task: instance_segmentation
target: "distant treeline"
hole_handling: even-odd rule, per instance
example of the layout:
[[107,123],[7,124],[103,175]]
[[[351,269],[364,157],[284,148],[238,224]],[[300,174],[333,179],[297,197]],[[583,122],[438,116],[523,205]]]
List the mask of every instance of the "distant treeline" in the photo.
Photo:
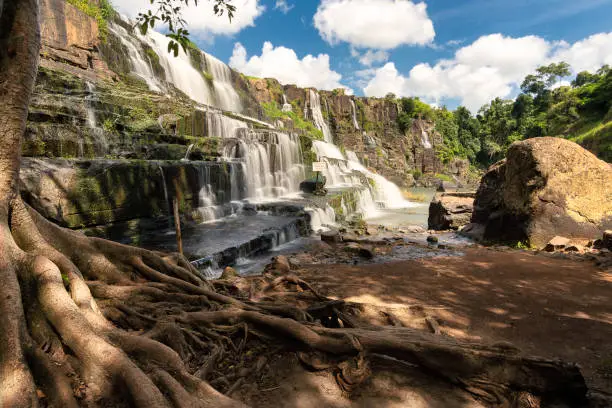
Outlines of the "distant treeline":
[[[497,98],[482,107],[475,116],[462,105],[453,111],[444,108],[434,108],[416,98],[400,98],[401,113],[398,119],[399,125],[404,131],[410,127],[413,120],[418,118],[433,121],[437,131],[444,136],[444,146],[437,151],[442,162],[448,162],[456,157],[468,158],[472,164],[480,167],[487,166],[504,157],[510,143],[528,138],[543,136],[555,136],[568,138],[584,145],[606,161],[612,161],[612,68],[606,64],[595,73],[585,71],[578,73],[569,85],[561,81],[572,74],[568,63],[561,62],[539,67],[535,73],[527,76],[521,86],[521,93],[513,100]],[[396,98],[391,93],[387,98]]]

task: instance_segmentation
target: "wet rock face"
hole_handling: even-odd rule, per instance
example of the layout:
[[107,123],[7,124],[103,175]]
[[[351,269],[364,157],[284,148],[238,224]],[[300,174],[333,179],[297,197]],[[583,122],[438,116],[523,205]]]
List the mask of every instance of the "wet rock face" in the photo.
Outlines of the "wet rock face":
[[612,167],[575,143],[559,138],[543,137],[516,143],[509,148],[507,159],[492,166],[482,179],[476,198],[472,222],[485,225],[484,240],[525,241],[534,247],[543,247],[554,237],[559,235],[571,238],[600,238],[605,230],[612,226]]
[[447,193],[443,194],[436,194],[430,205],[429,209],[428,228],[435,230],[441,230],[458,229],[469,223],[472,216],[474,197],[474,193]]
[[216,193],[215,199],[218,204],[230,203],[231,198],[230,175],[229,170],[223,163],[192,163],[178,162],[174,164],[151,162],[144,163],[127,161],[123,162],[99,160],[85,161],[59,160],[47,160],[24,158],[20,175],[22,197],[34,208],[47,218],[60,225],[72,228],[83,228],[147,218],[151,219],[169,214],[169,202],[165,198],[177,197],[183,214],[189,214],[200,206],[199,192],[204,165],[210,175],[209,180]]

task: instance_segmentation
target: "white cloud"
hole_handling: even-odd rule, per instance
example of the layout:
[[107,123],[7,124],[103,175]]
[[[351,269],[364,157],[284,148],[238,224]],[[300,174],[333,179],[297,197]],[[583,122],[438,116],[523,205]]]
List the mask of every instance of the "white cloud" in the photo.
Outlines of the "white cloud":
[[337,88],[347,88],[340,83],[342,76],[330,68],[330,59],[328,54],[321,54],[317,56],[307,55],[300,59],[294,50],[281,46],[276,47],[270,42],[265,42],[260,56],[255,55],[248,58],[246,49],[240,43],[236,43],[229,64],[233,68],[245,74],[254,76],[275,78],[283,84],[295,84],[301,87],[312,87],[329,90]]
[[[264,6],[260,4],[260,0],[235,0],[231,3],[236,6],[237,10],[231,23],[225,13],[223,16],[216,16],[213,11],[211,2],[206,1],[200,2],[197,7],[192,1],[189,6],[182,6],[182,17],[187,21],[187,29],[199,37],[211,37],[217,35],[232,35],[237,33],[248,27],[255,25],[255,19],[259,17],[265,10]],[[144,12],[150,9],[155,10],[151,5],[149,0],[112,0],[113,6],[121,13],[133,18],[137,16],[139,12]]]
[[554,57],[555,60],[567,62],[576,72],[585,71],[589,71],[593,72],[597,70],[604,64],[612,65],[612,32],[607,33],[599,33],[577,42],[570,46],[566,43],[562,44]]
[[426,4],[422,2],[416,4],[408,0],[322,0],[314,17],[314,23],[321,36],[332,45],[342,42],[346,42],[356,47],[379,49],[392,49],[404,44],[411,45],[425,45],[431,43],[435,36],[433,24],[428,16]]
[[351,49],[351,56],[358,58],[359,62],[363,65],[368,66],[372,66],[373,64],[385,62],[389,59],[389,52],[382,50],[368,50],[362,54],[359,51]]
[[462,104],[475,111],[495,97],[509,97],[515,92],[526,75],[534,71],[538,66],[562,60],[571,64],[575,71],[588,70],[594,71],[606,63],[612,64],[612,33],[603,33],[595,35],[571,45],[557,42],[550,42],[536,36],[529,36],[518,38],[506,37],[500,34],[494,34],[481,37],[471,44],[457,50],[453,59],[438,61],[435,65],[419,64],[413,67],[407,75],[400,74],[392,61],[378,69],[364,88],[364,93],[369,96],[383,96],[389,92],[402,96],[418,96],[427,101],[438,103],[442,99],[459,99]]
[[276,0],[276,3],[274,8],[280,10],[283,14],[287,14],[290,10],[294,8],[294,5],[287,4],[287,0]]
[[458,46],[465,42],[465,40],[460,39],[456,39],[454,40],[450,40],[446,42],[446,45],[452,47]]

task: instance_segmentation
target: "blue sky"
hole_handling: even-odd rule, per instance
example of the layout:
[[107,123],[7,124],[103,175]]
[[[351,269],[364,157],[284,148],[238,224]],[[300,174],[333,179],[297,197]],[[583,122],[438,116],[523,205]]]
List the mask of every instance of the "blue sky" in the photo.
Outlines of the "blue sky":
[[[493,97],[514,97],[520,80],[538,65],[562,59],[571,63],[578,70],[593,70],[604,63],[612,63],[612,0],[431,0],[423,2],[404,0],[235,0],[239,20],[230,25],[226,21],[211,21],[210,6],[203,2],[198,9],[190,9],[186,14],[194,39],[201,48],[249,75],[278,77],[282,82],[321,88],[344,86],[359,95],[381,96],[389,92],[407,96],[419,96],[431,103],[453,105],[464,104],[474,110]],[[115,0],[114,5],[132,15],[140,0]],[[265,51],[261,51],[266,41],[270,43]]]

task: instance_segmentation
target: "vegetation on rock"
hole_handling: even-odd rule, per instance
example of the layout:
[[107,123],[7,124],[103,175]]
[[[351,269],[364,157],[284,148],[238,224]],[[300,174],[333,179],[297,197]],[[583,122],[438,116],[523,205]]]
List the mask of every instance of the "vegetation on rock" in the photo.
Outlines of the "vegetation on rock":
[[595,73],[579,72],[569,86],[558,86],[560,79],[570,75],[570,67],[563,62],[537,68],[535,73],[527,76],[521,86],[522,93],[514,100],[495,99],[481,108],[475,117],[462,105],[452,112],[444,108],[433,108],[416,98],[400,98],[401,113],[398,118],[398,125],[403,132],[408,131],[416,118],[434,122],[436,130],[442,134],[445,143],[436,151],[443,163],[449,163],[454,157],[468,158],[473,165],[487,166],[504,157],[510,145],[514,142],[538,136],[557,136],[575,141],[590,149],[605,160],[612,161],[612,82],[612,69],[605,65]]

